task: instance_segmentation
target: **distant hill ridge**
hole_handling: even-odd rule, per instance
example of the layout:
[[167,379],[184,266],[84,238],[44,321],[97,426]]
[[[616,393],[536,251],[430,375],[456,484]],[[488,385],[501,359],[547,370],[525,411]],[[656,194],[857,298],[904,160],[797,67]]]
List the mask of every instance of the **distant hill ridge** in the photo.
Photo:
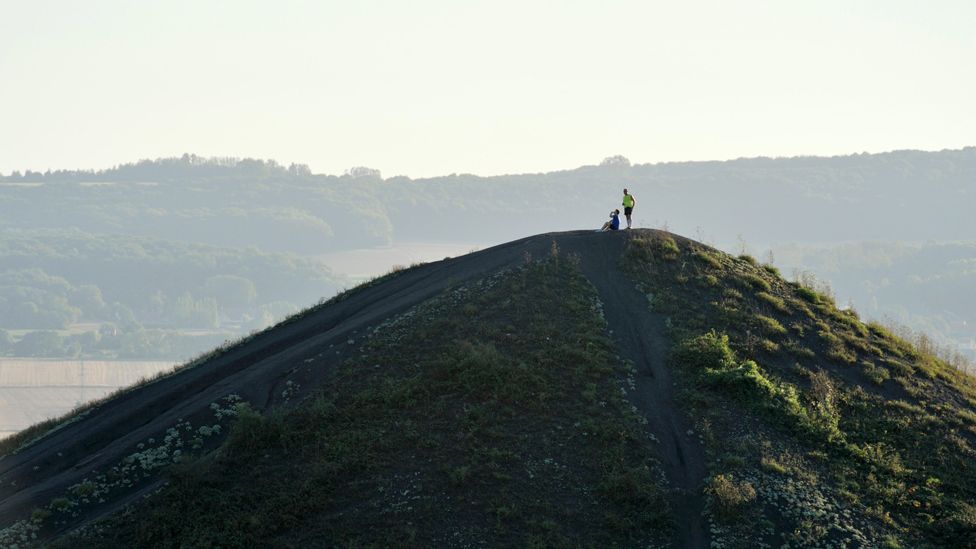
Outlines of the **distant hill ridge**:
[[[146,159],[97,170],[58,169],[41,172],[32,170],[14,171],[7,175],[0,174],[0,181],[13,182],[95,182],[128,181],[132,182],[177,179],[189,176],[204,177],[214,176],[263,177],[271,176],[304,178],[309,177],[382,178],[381,171],[364,166],[352,167],[340,176],[313,173],[306,164],[292,163],[286,166],[274,160],[245,157],[207,157],[186,153],[179,157],[165,157]],[[562,173],[600,168],[617,170],[626,169],[638,170],[731,165],[747,166],[784,164],[788,163],[800,166],[814,167],[826,162],[840,164],[856,164],[868,157],[877,160],[894,159],[905,161],[940,155],[964,156],[976,154],[976,147],[964,147],[960,149],[947,149],[940,151],[900,150],[878,153],[861,153],[828,156],[806,155],[783,157],[745,157],[727,160],[669,161],[633,164],[624,156],[608,156],[598,165],[585,165],[575,169],[557,170],[549,173]],[[487,179],[545,175],[541,174],[508,174],[487,176],[465,173],[460,176],[474,176]],[[390,179],[436,179],[459,176],[458,174],[416,178],[400,175]]]
[[240,342],[215,351],[178,372],[121,394],[58,423],[38,427],[0,445],[0,545],[52,543],[56,547],[160,546],[509,545],[739,546],[750,543],[802,546],[974,547],[976,542],[976,381],[900,341],[879,324],[865,324],[816,290],[783,280],[773,268],[746,256],[736,258],[675,234],[647,229],[606,233],[587,231],[540,234],[460,257],[393,272]]
[[[731,249],[737,235],[752,243],[875,240],[954,240],[965,234],[976,234],[976,219],[969,210],[976,171],[976,147],[935,152],[909,151],[829,157],[759,158],[709,162],[679,162],[633,165],[623,157],[610,157],[601,164],[541,174],[518,174],[490,177],[462,174],[420,179],[397,176],[384,179],[377,170],[357,166],[341,176],[314,174],[304,165],[283,166],[272,160],[184,157],[147,160],[98,171],[31,172],[0,177],[6,185],[0,208],[0,228],[57,228],[99,233],[139,235],[228,246],[254,246],[269,251],[319,253],[406,241],[499,242],[523,235],[597,224],[604,211],[618,204],[621,189],[626,185],[638,198],[637,218],[642,226],[665,226],[684,234],[703,234]],[[47,186],[18,186],[18,182],[48,182]],[[114,186],[82,184],[92,182],[115,182]],[[145,183],[163,183],[166,189]]]

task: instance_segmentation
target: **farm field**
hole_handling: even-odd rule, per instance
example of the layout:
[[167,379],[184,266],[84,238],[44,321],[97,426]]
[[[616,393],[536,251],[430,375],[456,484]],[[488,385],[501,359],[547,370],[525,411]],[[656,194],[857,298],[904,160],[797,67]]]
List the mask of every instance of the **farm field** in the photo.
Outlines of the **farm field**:
[[64,414],[80,404],[103,397],[119,388],[133,384],[141,379],[171,369],[175,364],[169,361],[127,361],[61,360],[0,358],[0,438],[4,438],[35,423]]

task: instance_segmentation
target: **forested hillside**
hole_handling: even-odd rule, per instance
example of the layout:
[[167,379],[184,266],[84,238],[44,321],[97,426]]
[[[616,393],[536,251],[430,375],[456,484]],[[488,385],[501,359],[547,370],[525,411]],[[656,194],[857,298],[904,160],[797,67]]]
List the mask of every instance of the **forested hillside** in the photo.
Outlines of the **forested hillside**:
[[263,328],[314,301],[333,294],[345,284],[319,262],[294,254],[262,252],[254,248],[229,248],[122,235],[93,235],[74,230],[0,231],[0,356],[111,358],[187,358],[255,329]]
[[[930,247],[976,236],[976,218],[970,211],[976,191],[976,148],[936,152],[905,151],[826,158],[768,158],[633,165],[623,157],[609,157],[601,163],[558,172],[484,177],[461,173],[435,178],[384,177],[376,170],[360,167],[339,176],[314,174],[304,165],[283,166],[269,160],[182,157],[142,161],[105,170],[14,173],[0,178],[0,327],[0,352],[68,355],[99,347],[89,340],[64,342],[62,351],[43,350],[55,341],[51,334],[40,335],[39,346],[14,348],[26,330],[66,330],[80,323],[112,323],[109,332],[138,324],[141,330],[197,330],[198,342],[221,341],[333,293],[348,282],[330,272],[321,254],[411,242],[495,243],[534,233],[599,226],[626,186],[637,198],[635,224],[682,232],[730,251],[748,248],[755,256],[774,248],[786,273],[799,266],[830,282],[842,304],[850,299],[871,317],[891,316],[917,329],[933,330],[940,340],[962,343],[973,340],[976,315],[961,296],[973,277],[974,245],[956,243],[952,249]],[[164,343],[162,335],[128,344],[127,357],[147,352],[182,355],[195,347]],[[858,250],[866,250],[876,263],[866,268]],[[832,249],[840,242],[854,247],[851,253]],[[62,331],[63,337],[91,338]],[[885,272],[897,262],[897,274]]]
[[416,180],[400,176],[383,179],[378,171],[358,167],[341,176],[314,175],[304,166],[283,167],[272,161],[208,159],[192,156],[135,163],[97,172],[60,172],[13,174],[1,179],[0,226],[11,228],[73,228],[94,234],[119,233],[225,246],[256,247],[264,250],[316,253],[384,244],[396,240],[451,240],[495,242],[519,235],[558,229],[600,225],[608,210],[618,205],[621,188],[629,187],[639,200],[635,216],[645,226],[667,225],[677,232],[699,234],[725,247],[735,244],[739,236],[750,243],[851,241],[856,240],[955,240],[976,233],[976,216],[970,215],[976,170],[976,147],[936,152],[906,151],[825,158],[810,157],[632,165],[623,157],[610,157],[598,165],[557,172],[486,177],[464,174]]

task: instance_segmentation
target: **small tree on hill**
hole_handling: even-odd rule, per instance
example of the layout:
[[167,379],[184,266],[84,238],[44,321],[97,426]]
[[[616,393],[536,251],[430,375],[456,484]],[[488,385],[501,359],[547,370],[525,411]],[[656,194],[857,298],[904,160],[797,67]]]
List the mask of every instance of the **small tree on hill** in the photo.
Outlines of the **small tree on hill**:
[[600,166],[603,167],[623,167],[628,168],[632,165],[629,159],[621,155],[617,155],[613,156],[607,157],[601,161]]

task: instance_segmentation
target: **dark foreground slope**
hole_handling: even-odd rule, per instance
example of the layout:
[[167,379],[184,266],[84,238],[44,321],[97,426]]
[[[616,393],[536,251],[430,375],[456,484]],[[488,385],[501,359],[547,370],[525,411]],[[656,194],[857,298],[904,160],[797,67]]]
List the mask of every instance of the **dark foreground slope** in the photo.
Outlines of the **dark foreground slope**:
[[542,235],[392,274],[175,373],[103,403],[0,459],[0,543],[51,541],[63,546],[596,545],[700,547],[754,544],[956,546],[974,544],[976,389],[971,381],[835,307],[822,295],[782,280],[770,270],[665,233],[644,230],[625,233],[576,232]]

